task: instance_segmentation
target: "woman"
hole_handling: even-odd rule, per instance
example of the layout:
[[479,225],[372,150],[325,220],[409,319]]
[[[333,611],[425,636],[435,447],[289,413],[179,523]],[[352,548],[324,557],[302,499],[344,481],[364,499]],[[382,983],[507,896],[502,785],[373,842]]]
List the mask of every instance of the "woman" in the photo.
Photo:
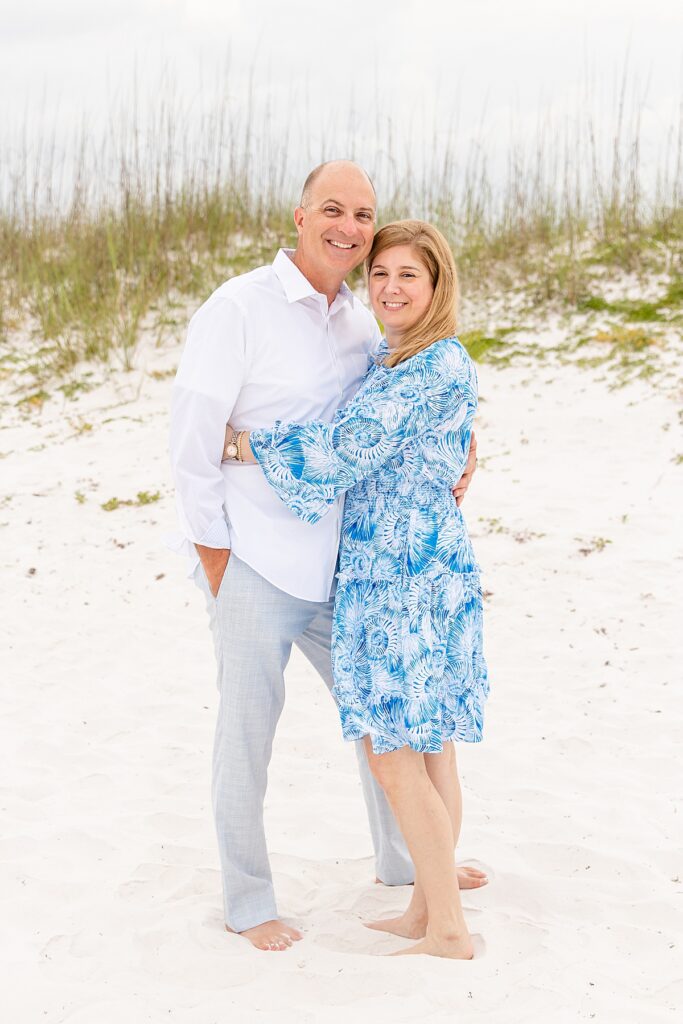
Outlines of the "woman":
[[453,853],[461,825],[461,796],[452,740],[480,741],[488,686],[481,637],[482,608],[479,572],[462,516],[450,491],[466,464],[473,418],[477,407],[477,382],[473,364],[455,336],[457,280],[453,258],[445,239],[435,228],[418,220],[385,225],[376,235],[367,263],[370,297],[374,312],[384,325],[387,338],[355,397],[330,423],[280,424],[269,430],[230,432],[239,461],[258,461],[270,485],[298,517],[313,524],[324,515],[340,493],[346,492],[333,632],[334,689],[345,739],[365,741],[372,771],[384,789],[404,835],[417,871],[410,906],[401,917],[370,926],[423,940],[402,952],[471,959],[473,946],[463,917]]

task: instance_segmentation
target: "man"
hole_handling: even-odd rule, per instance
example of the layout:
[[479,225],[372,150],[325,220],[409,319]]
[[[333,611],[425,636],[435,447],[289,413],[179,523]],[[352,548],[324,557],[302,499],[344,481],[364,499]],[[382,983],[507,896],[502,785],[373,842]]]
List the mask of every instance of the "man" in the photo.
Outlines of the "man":
[[[340,529],[342,501],[315,526],[301,523],[272,492],[257,466],[221,467],[227,421],[238,430],[272,426],[278,420],[301,422],[315,417],[329,420],[355,393],[381,337],[374,318],[343,282],[369,253],[374,233],[376,205],[375,191],[366,173],[352,162],[336,161],[321,165],[308,176],[294,218],[299,238],[295,252],[280,251],[272,264],[232,279],[220,286],[192,318],[174,388],[171,423],[171,458],[177,490],[177,505],[187,549],[199,555],[194,577],[205,591],[217,658],[220,701],[214,747],[212,795],[221,862],[226,926],[262,949],[284,949],[303,936],[278,919],[263,826],[263,806],[274,733],[284,702],[284,670],[295,642],[331,688],[331,602]],[[378,878],[389,885],[412,882],[413,866],[385,797],[370,774],[362,742],[355,745],[375,850]],[[470,868],[459,870],[461,887],[484,885],[486,877]],[[454,492],[460,502],[476,462],[472,450],[466,473]]]

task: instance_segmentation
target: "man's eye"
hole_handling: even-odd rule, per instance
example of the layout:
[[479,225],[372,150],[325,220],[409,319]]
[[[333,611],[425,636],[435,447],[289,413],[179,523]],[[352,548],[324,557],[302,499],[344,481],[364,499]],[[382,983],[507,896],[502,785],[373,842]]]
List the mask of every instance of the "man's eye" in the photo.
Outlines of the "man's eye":
[[359,214],[358,215],[359,219],[364,219],[362,220],[370,221],[372,220],[372,216],[368,213],[361,213]]
[[326,207],[324,212],[329,213],[336,214],[340,212],[338,208],[330,206]]

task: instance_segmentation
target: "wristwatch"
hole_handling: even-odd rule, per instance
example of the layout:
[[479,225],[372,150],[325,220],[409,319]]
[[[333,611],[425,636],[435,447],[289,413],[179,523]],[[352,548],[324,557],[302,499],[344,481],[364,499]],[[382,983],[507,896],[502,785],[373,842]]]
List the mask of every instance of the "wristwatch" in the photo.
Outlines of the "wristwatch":
[[237,459],[239,452],[237,441],[238,433],[233,428],[231,439],[225,443],[222,457],[222,461]]

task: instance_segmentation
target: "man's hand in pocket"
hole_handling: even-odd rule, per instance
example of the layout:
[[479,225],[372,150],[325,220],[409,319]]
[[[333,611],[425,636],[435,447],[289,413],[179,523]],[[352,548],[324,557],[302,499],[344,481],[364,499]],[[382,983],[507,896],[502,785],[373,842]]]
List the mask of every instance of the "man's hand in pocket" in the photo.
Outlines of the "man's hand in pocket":
[[218,549],[206,547],[202,545],[196,544],[195,546],[198,553],[207,578],[212,595],[216,597],[220,588],[224,573],[225,573],[230,556],[230,549]]

